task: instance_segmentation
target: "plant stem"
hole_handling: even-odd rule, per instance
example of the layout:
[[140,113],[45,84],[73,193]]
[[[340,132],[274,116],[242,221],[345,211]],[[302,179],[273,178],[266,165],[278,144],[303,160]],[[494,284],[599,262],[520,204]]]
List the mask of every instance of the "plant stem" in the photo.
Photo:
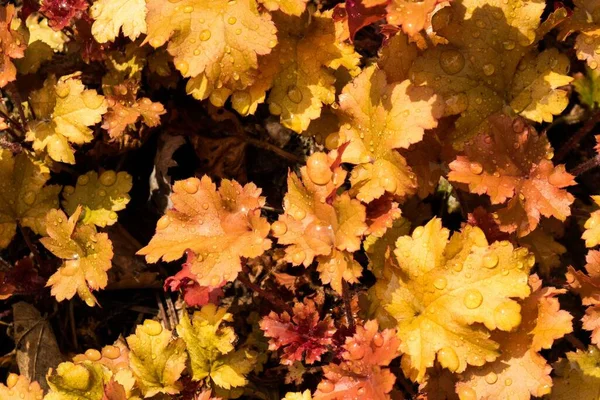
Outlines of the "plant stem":
[[243,284],[252,290],[275,306],[284,311],[288,312],[288,314],[292,315],[293,311],[291,307],[279,298],[275,297],[272,293],[267,292],[257,285],[249,280],[246,276],[239,274],[237,279]]
[[268,150],[278,155],[283,158],[295,163],[299,163],[303,162],[303,159],[276,146],[270,143],[256,139],[248,137],[244,135],[235,135],[240,139],[254,146]]
[[600,111],[596,111],[584,124],[558,151],[555,156],[555,160],[558,162],[562,161],[567,154],[572,150],[577,147],[582,139],[590,132],[591,132],[597,123],[600,122]]
[[39,267],[40,266],[42,265],[42,260],[40,255],[37,249],[31,240],[29,236],[29,234],[23,226],[19,225],[19,228],[22,235],[27,245],[34,257]]
[[342,280],[342,294],[344,305],[345,312],[348,323],[350,330],[354,331],[355,325],[354,319],[352,313],[351,300],[348,283],[344,280]]
[[597,155],[591,159],[584,162],[578,165],[568,172],[575,176],[579,176],[593,168],[600,166],[600,155]]
[[7,88],[13,98],[10,99],[16,107],[18,111],[22,126],[26,132],[27,125],[27,121],[22,104],[22,99],[18,90],[14,83],[8,83]]

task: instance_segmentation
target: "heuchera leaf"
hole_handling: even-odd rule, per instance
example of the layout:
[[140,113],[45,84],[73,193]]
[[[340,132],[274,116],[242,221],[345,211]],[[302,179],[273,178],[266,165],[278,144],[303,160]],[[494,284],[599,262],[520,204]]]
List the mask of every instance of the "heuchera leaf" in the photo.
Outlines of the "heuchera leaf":
[[575,184],[574,177],[565,171],[564,165],[554,166],[550,160],[553,155],[552,149],[545,135],[539,135],[520,118],[514,120],[504,115],[497,115],[489,118],[487,126],[464,149],[464,155],[459,155],[456,160],[450,163],[449,180],[468,184],[471,192],[479,194],[487,194],[493,204],[502,204],[510,199],[506,207],[496,212],[502,230],[509,232],[517,231],[519,236],[524,236],[536,228],[541,216],[554,217],[563,221],[570,215],[570,206],[574,199],[564,188]]
[[127,342],[130,349],[130,365],[140,388],[145,397],[151,397],[160,393],[174,395],[180,392],[182,388],[181,382],[178,381],[186,365],[187,355],[185,351],[185,342],[180,338],[172,338],[172,332],[163,328],[159,322],[152,320],[146,320],[142,325],[138,325],[134,334],[127,337]]
[[561,113],[568,103],[568,91],[559,88],[571,82],[572,78],[566,76],[569,65],[568,57],[551,48],[538,54],[535,48],[536,34],[545,3],[535,0],[520,1],[514,0],[501,1],[493,0],[456,0],[438,12],[433,19],[433,30],[450,43],[431,47],[414,62],[411,71],[413,82],[433,88],[446,101],[454,104],[448,113],[460,115],[450,136],[450,140],[456,148],[460,148],[477,133],[481,123],[508,104],[515,112],[536,121],[552,121],[552,116]]
[[51,369],[48,373],[46,378],[50,389],[49,393],[44,397],[44,400],[70,400],[93,399],[102,399],[105,385],[110,381],[111,372],[101,364],[87,361],[81,363],[75,364],[71,362],[64,362],[58,365],[55,371]]
[[32,141],[34,150],[39,151],[45,150],[53,160],[75,164],[74,151],[70,144],[84,144],[93,140],[93,132],[89,127],[101,121],[101,117],[107,110],[107,104],[105,98],[92,89],[85,89],[80,79],[80,72],[62,77],[57,82],[54,76],[49,77],[45,82],[42,89],[31,93],[30,102],[38,120],[30,124],[30,130],[27,134],[27,140]]
[[96,300],[91,291],[106,287],[108,280],[107,270],[111,268],[111,260],[113,256],[112,244],[106,233],[97,233],[94,225],[77,224],[81,211],[79,207],[69,219],[61,210],[50,210],[46,216],[47,236],[40,239],[41,243],[56,256],[63,260],[61,267],[48,279],[47,286],[52,286],[51,293],[58,301],[72,298],[76,293],[91,307],[96,304]]
[[166,111],[161,103],[152,101],[147,97],[136,99],[135,97],[128,99],[117,96],[108,96],[108,112],[104,115],[102,128],[106,129],[111,139],[115,139],[123,135],[128,126],[134,126],[138,121],[142,121],[146,126],[155,127],[160,124],[160,116],[166,113]]
[[390,0],[387,6],[387,23],[395,25],[401,25],[402,30],[408,35],[412,37],[416,36],[419,32],[431,25],[431,21],[432,15],[438,4],[444,2],[444,0],[424,0],[418,1],[396,0]]
[[31,155],[26,152],[22,152],[15,156],[8,149],[0,149],[0,191],[2,195],[0,199],[0,248],[6,248],[15,235],[17,224],[30,228],[37,234],[44,234],[46,230],[46,223],[45,216],[48,211],[58,206],[58,197],[61,187],[57,185],[45,185],[50,177],[48,168],[41,163],[33,159]]
[[592,399],[597,398],[600,388],[600,352],[596,346],[589,346],[588,351],[577,350],[577,352],[567,352],[567,359],[562,359],[556,366],[556,375],[552,391],[548,397],[551,400]]
[[532,396],[539,397],[550,393],[552,384],[550,376],[551,368],[539,353],[540,350],[550,348],[555,340],[572,331],[572,317],[567,311],[561,310],[556,296],[567,291],[550,287],[542,288],[542,283],[536,275],[532,275],[529,280],[532,291],[530,296],[521,302],[522,314],[522,321],[517,330],[512,332],[503,332],[497,331],[492,334],[492,339],[499,343],[502,350],[501,356],[492,363],[487,364],[480,368],[472,367],[467,370],[456,387],[459,396],[468,398],[474,394],[472,398],[493,399],[507,398],[528,399]]
[[0,88],[5,86],[7,83],[15,80],[17,71],[11,60],[24,57],[24,53],[26,46],[26,42],[23,36],[12,28],[11,24],[15,15],[15,7],[12,3],[5,6],[0,6],[0,37],[2,37],[0,44],[0,48],[2,51],[0,62]]
[[94,171],[90,171],[85,174],[78,177],[76,186],[65,186],[63,193],[63,200],[62,204],[66,212],[71,216],[81,205],[82,209],[81,223],[89,224],[93,224],[100,227],[104,227],[108,225],[112,225],[117,222],[117,216],[116,212],[124,209],[130,200],[128,193],[132,187],[132,177],[126,172],[117,172],[110,170],[106,170],[99,175]]
[[310,122],[320,117],[323,104],[332,104],[335,100],[335,70],[343,67],[352,74],[358,73],[359,56],[350,45],[339,42],[336,37],[334,22],[330,12],[312,14],[311,18],[276,15],[274,19],[280,29],[277,35],[278,44],[269,55],[259,58],[259,74],[254,83],[244,90],[234,92],[232,99],[232,106],[243,115],[252,114],[256,111],[257,105],[265,100],[266,91],[271,89],[267,100],[271,114],[279,115],[283,125],[299,133],[307,130]]
[[227,390],[233,387],[244,386],[247,382],[245,377],[253,368],[253,361],[249,354],[242,350],[234,351],[234,344],[236,337],[233,328],[221,325],[225,321],[232,321],[232,315],[228,313],[226,308],[218,308],[213,304],[204,305],[201,310],[194,313],[191,322],[187,313],[183,313],[180,323],[177,327],[178,334],[186,343],[190,361],[192,379],[195,381],[209,378],[218,386]]
[[43,397],[43,391],[37,382],[31,382],[27,377],[11,373],[7,378],[6,385],[0,383],[0,398],[4,400],[41,400]]
[[321,319],[314,300],[306,297],[302,303],[296,302],[291,316],[286,310],[280,314],[273,311],[259,322],[265,336],[269,338],[269,350],[284,349],[280,358],[281,364],[291,365],[296,361],[300,361],[304,359],[307,364],[312,364],[316,361],[320,361],[323,354],[327,352],[333,343],[332,339],[335,329],[330,316]]
[[575,47],[577,58],[584,60],[591,69],[595,70],[599,66],[600,60],[600,16],[597,10],[597,3],[593,0],[574,0],[575,7],[571,16],[562,27],[560,38],[565,39],[573,32],[578,32],[575,42]]
[[[586,221],[584,226],[585,230],[581,238],[585,240],[586,247],[590,248],[597,246],[600,242],[600,210],[596,210],[591,213],[589,218]],[[600,206],[600,196],[592,196],[593,201],[596,205]]]
[[146,14],[147,12],[145,0],[96,0],[90,10],[91,17],[95,20],[92,26],[92,34],[99,43],[104,43],[115,40],[119,34],[121,29],[123,34],[133,40],[137,39],[141,34],[146,33],[147,28],[146,21]]
[[284,212],[272,226],[273,232],[279,244],[287,245],[285,260],[295,265],[310,266],[316,257],[319,264],[317,268],[323,283],[329,283],[338,293],[342,293],[342,280],[355,283],[361,275],[362,268],[354,259],[352,253],[360,249],[361,236],[367,231],[365,206],[345,193],[338,196],[335,191],[344,181],[346,173],[340,166],[338,152],[333,152],[328,155],[324,153],[315,153],[308,158],[307,165],[300,169],[301,178],[292,172],[288,176],[288,190],[284,199]]
[[342,155],[342,161],[355,164],[351,177],[352,186],[357,198],[364,202],[370,202],[387,192],[400,198],[413,194],[416,190],[416,179],[405,159],[395,149],[407,148],[423,139],[424,131],[437,126],[437,119],[441,117],[443,107],[431,89],[412,86],[409,80],[388,84],[385,73],[373,66],[366,69],[342,90],[339,112],[342,125],[337,142],[341,145],[350,142]]
[[525,298],[531,292],[527,283],[528,270],[534,265],[534,257],[525,249],[516,249],[506,240],[489,245],[483,233],[479,228],[467,226],[460,232],[454,233],[448,241],[449,231],[442,227],[440,219],[433,219],[425,226],[415,228],[412,235],[397,238],[395,253],[401,273],[398,277],[398,286],[391,299],[386,299],[385,309],[397,320],[400,345],[403,356],[402,365],[406,375],[419,382],[423,382],[427,368],[432,367],[436,358],[442,366],[453,372],[462,372],[469,365],[480,366],[497,358],[499,345],[491,339],[489,331],[496,329],[510,331],[521,323],[521,307],[512,297]]
[[161,257],[165,262],[173,261],[181,257],[188,248],[197,255],[190,271],[196,275],[198,283],[203,286],[217,286],[223,281],[234,281],[241,268],[241,257],[257,257],[271,247],[271,241],[267,237],[269,230],[269,225],[265,218],[260,216],[260,209],[266,200],[260,196],[261,190],[251,183],[243,187],[235,181],[223,180],[219,190],[207,175],[201,179],[193,178],[176,182],[171,197],[174,206],[158,221],[156,233],[147,246],[138,251],[138,254],[145,255],[148,262],[157,262]]
[[298,16],[302,14],[306,8],[306,4],[309,0],[259,0],[259,3],[263,4],[266,9],[270,11],[275,11],[279,10],[286,14]]
[[585,315],[582,319],[584,329],[591,331],[591,342],[600,346],[600,251],[594,250],[590,250],[586,257],[587,264],[585,266],[586,273],[576,270],[571,266],[568,267],[566,278],[571,290],[580,295],[583,305],[588,306]]
[[83,11],[87,10],[89,3],[85,0],[44,0],[41,5],[40,12],[49,19],[49,24],[53,29],[58,31],[69,25],[73,19],[79,19],[83,15]]
[[313,400],[312,395],[311,397],[310,389],[309,391],[308,389],[303,392],[288,392],[282,400]]
[[392,399],[388,393],[392,390],[396,377],[387,367],[393,359],[399,355],[398,350],[399,342],[395,334],[395,330],[389,329],[379,331],[378,323],[374,320],[366,321],[364,326],[357,326],[354,336],[347,338],[343,348],[341,364],[330,363],[323,368],[324,378],[318,386],[314,396],[314,400],[341,400],[359,398],[378,400]]
[[258,56],[268,54],[277,44],[276,29],[268,14],[260,13],[254,0],[239,0],[232,2],[217,0],[181,0],[173,3],[160,0],[148,0],[147,5],[148,10],[147,19],[148,29],[146,41],[155,49],[168,42],[168,51],[174,58],[174,64],[184,77],[192,77],[188,84],[188,92],[193,93],[195,98],[202,99],[209,98],[214,105],[223,105],[232,90],[243,90],[253,82],[258,63]]

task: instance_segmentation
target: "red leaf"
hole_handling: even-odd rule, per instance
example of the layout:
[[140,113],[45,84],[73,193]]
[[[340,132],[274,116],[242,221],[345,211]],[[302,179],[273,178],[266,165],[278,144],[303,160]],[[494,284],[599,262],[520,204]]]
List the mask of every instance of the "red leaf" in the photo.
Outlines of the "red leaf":
[[40,12],[46,17],[48,18],[50,27],[57,31],[62,29],[70,24],[72,20],[81,18],[82,12],[87,9],[89,4],[86,0],[44,0],[40,8]]

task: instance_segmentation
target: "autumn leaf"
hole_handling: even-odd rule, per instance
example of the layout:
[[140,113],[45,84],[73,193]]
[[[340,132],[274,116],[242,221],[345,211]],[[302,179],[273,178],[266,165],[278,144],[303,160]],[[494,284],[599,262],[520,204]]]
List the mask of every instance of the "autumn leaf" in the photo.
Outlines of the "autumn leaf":
[[310,389],[309,391],[308,389],[303,392],[288,392],[282,400],[313,400],[312,395],[311,397]]
[[56,256],[63,260],[61,267],[48,279],[47,286],[51,286],[51,294],[59,301],[72,298],[76,293],[91,307],[97,303],[95,298],[91,291],[106,287],[108,280],[107,272],[111,267],[111,260],[113,256],[112,244],[106,233],[97,233],[95,225],[87,225],[77,224],[82,209],[78,209],[68,218],[61,210],[50,210],[46,216],[47,236],[40,239],[41,243]]
[[126,172],[117,172],[108,170],[99,175],[94,171],[90,171],[85,174],[78,177],[76,186],[65,186],[63,193],[63,200],[62,204],[65,210],[69,215],[73,215],[80,205],[82,208],[82,213],[81,222],[88,224],[93,224],[100,227],[104,227],[108,225],[112,225],[117,222],[117,216],[116,211],[124,210],[130,199],[128,193],[131,189],[132,185],[132,177]]
[[400,25],[404,33],[412,37],[416,36],[422,30],[430,26],[433,13],[439,3],[443,3],[443,0],[425,0],[419,1],[395,0],[391,0],[387,6],[387,23],[394,25]]
[[306,297],[302,303],[298,302],[294,304],[292,315],[285,311],[280,314],[272,311],[259,322],[265,336],[269,338],[269,351],[283,349],[283,353],[280,359],[281,364],[291,365],[296,361],[301,361],[305,359],[306,364],[312,364],[316,361],[320,361],[323,354],[327,352],[329,347],[333,344],[332,337],[335,330],[331,319],[328,315],[322,319],[316,306],[315,301]]
[[[585,230],[581,237],[585,240],[586,247],[590,248],[597,246],[600,242],[600,209],[595,211],[591,212],[590,217],[586,221],[584,226]],[[600,196],[592,196],[593,201],[596,205],[600,206]]]
[[160,393],[174,395],[180,392],[182,385],[178,381],[184,369],[187,356],[184,341],[180,338],[173,339],[171,331],[164,329],[159,322],[152,320],[145,320],[143,324],[136,327],[135,334],[128,336],[127,340],[130,350],[130,365],[138,383],[145,397],[151,397]]
[[306,8],[306,4],[309,0],[259,0],[259,3],[263,4],[266,9],[270,11],[275,11],[279,10],[285,14],[298,16],[302,14]]
[[146,23],[146,4],[145,0],[97,0],[93,4],[90,10],[91,17],[95,20],[92,26],[92,34],[99,43],[104,43],[115,40],[118,36],[121,29],[123,34],[132,40],[137,39],[141,34],[146,33],[147,26]]
[[582,319],[584,329],[591,331],[591,342],[600,346],[600,251],[594,250],[590,250],[587,255],[585,268],[588,274],[576,270],[569,265],[566,277],[568,283],[572,291],[579,294],[582,300],[583,306],[588,306],[586,310],[585,315]]
[[556,372],[557,376],[554,380],[554,386],[551,393],[548,397],[551,400],[590,399],[598,398],[600,391],[600,359],[600,352],[596,346],[589,346],[588,351],[577,350],[577,352],[567,352],[567,359],[561,359],[556,366]]
[[379,400],[391,399],[388,393],[392,390],[396,377],[387,367],[393,359],[399,355],[398,350],[399,343],[394,330],[390,329],[379,331],[378,323],[374,320],[366,321],[364,326],[357,326],[355,334],[351,337],[347,338],[342,351],[342,362],[338,364],[331,363],[323,367],[324,379],[320,382],[314,395],[314,400],[340,400],[360,398]]
[[539,351],[543,349],[549,349],[555,340],[560,338],[572,331],[572,317],[566,310],[560,310],[560,305],[556,296],[567,291],[550,287],[542,287],[542,283],[536,275],[532,275],[530,279],[531,295],[521,302],[522,316],[522,321],[517,330],[513,332],[495,331],[490,338],[499,343],[502,350],[501,356],[492,363],[487,364],[479,368],[470,367],[456,386],[457,393],[463,396],[467,393],[475,395],[479,399],[495,399],[512,397],[520,399],[528,399],[532,397],[539,397],[550,393],[552,385],[550,374],[551,368]]
[[252,84],[258,65],[258,56],[268,54],[277,44],[276,29],[268,14],[260,13],[254,0],[239,0],[235,2],[227,2],[219,0],[185,0],[174,3],[157,0],[148,0],[147,4],[148,12],[146,20],[148,27],[146,42],[156,49],[168,42],[168,51],[174,58],[174,64],[184,77],[193,77],[188,83],[188,92],[193,94],[195,98],[202,99],[210,98],[212,103],[219,106],[223,104],[232,90],[241,90]]
[[214,305],[208,303],[199,311],[195,312],[191,320],[186,313],[184,313],[177,328],[178,334],[186,343],[191,366],[191,376],[194,381],[210,378],[218,387],[229,389],[233,387],[244,386],[247,382],[245,377],[253,368],[252,358],[243,350],[234,351],[234,344],[236,337],[232,327],[222,326],[223,322],[232,320],[232,315],[228,313],[226,308],[218,308]]
[[545,228],[543,223],[533,231],[527,235],[518,239],[518,244],[529,249],[534,254],[540,274],[544,276],[549,276],[553,270],[561,265],[560,256],[568,251],[562,244],[555,240],[553,233]]
[[80,72],[70,75],[62,76],[57,82],[55,77],[51,76],[46,80],[42,89],[32,92],[30,102],[35,113],[37,120],[30,124],[30,130],[27,134],[27,140],[32,141],[34,150],[39,151],[46,151],[53,160],[75,164],[74,151],[70,144],[84,144],[93,140],[93,132],[89,127],[101,121],[101,117],[107,110],[106,100],[93,89],[86,89],[80,79]]
[[280,30],[277,36],[278,44],[269,55],[259,58],[259,74],[254,83],[244,90],[235,91],[232,96],[232,106],[243,115],[252,114],[256,111],[257,105],[265,101],[266,91],[270,89],[267,101],[271,113],[279,116],[283,125],[299,133],[306,131],[311,121],[319,118],[323,105],[335,103],[335,85],[336,80],[334,72],[342,67],[355,75],[358,71],[359,56],[350,45],[338,42],[335,35],[335,26],[330,12],[312,14],[309,19],[306,15],[298,17],[281,15],[274,15],[275,21]]
[[564,165],[554,166],[550,160],[553,155],[552,149],[546,137],[538,134],[520,118],[514,120],[504,115],[497,115],[489,118],[487,128],[482,130],[464,150],[464,155],[458,156],[456,160],[449,164],[451,171],[448,176],[451,181],[468,184],[470,192],[478,194],[487,194],[493,204],[502,204],[511,199],[505,207],[496,212],[502,230],[508,232],[517,232],[519,236],[523,236],[534,230],[538,224],[541,216],[554,217],[563,222],[570,214],[570,206],[574,199],[564,188],[575,184],[574,177],[565,171]]
[[138,251],[138,254],[145,255],[148,262],[153,263],[162,258],[165,262],[173,261],[181,257],[188,248],[196,254],[196,260],[190,269],[198,277],[197,282],[203,286],[216,286],[223,281],[234,281],[241,268],[241,257],[257,257],[272,245],[267,237],[269,230],[269,224],[260,214],[260,209],[266,200],[260,196],[261,191],[253,184],[248,184],[243,187],[235,181],[223,180],[218,192],[215,185],[207,175],[201,179],[193,178],[176,182],[171,197],[174,206],[157,222],[157,231],[147,246]]
[[33,13],[27,17],[26,24],[29,34],[28,46],[30,46],[37,41],[41,42],[49,46],[53,51],[60,52],[64,51],[65,45],[70,39],[61,31],[56,31],[49,27],[49,20],[38,13]]
[[523,298],[529,295],[530,290],[527,284],[527,273],[534,264],[534,257],[525,249],[516,249],[506,240],[489,245],[483,233],[479,228],[467,226],[460,232],[454,233],[448,241],[449,231],[442,227],[440,219],[434,219],[424,226],[415,228],[412,235],[398,238],[394,252],[401,272],[397,279],[398,287],[384,307],[398,323],[398,335],[401,340],[400,351],[404,354],[402,364],[406,375],[419,382],[423,382],[427,368],[432,367],[436,358],[442,366],[453,372],[463,372],[468,365],[480,366],[497,358],[499,345],[491,339],[489,331],[497,329],[510,331],[521,323],[520,305],[512,297]]
[[351,177],[352,186],[357,198],[364,202],[370,202],[387,192],[400,198],[413,194],[416,190],[416,179],[405,158],[393,149],[407,148],[412,144],[422,140],[425,130],[437,127],[437,119],[441,117],[443,107],[430,89],[415,87],[407,80],[397,83],[387,84],[386,73],[374,67],[369,67],[343,89],[339,102],[340,106],[339,110],[342,127],[339,133],[338,143],[351,142],[342,154],[342,161],[355,164]]
[[108,111],[104,116],[102,128],[106,130],[111,138],[115,139],[123,135],[128,126],[134,126],[140,119],[146,126],[155,127],[160,124],[160,116],[166,113],[166,111],[161,103],[157,102],[153,102],[147,97],[136,99],[130,102],[119,101],[110,96],[108,102],[109,106]]
[[0,382],[0,397],[4,400],[41,400],[43,396],[43,391],[37,382],[32,382],[26,377],[12,373],[7,376],[6,386]]
[[40,12],[49,19],[49,24],[54,30],[59,31],[70,24],[73,20],[81,18],[85,10],[87,10],[89,3],[84,0],[44,0],[41,5]]
[[361,275],[361,266],[354,260],[352,253],[360,249],[361,236],[367,231],[365,206],[345,193],[338,196],[334,193],[344,181],[346,173],[339,165],[339,155],[334,151],[328,155],[324,153],[315,153],[308,158],[307,165],[300,169],[301,177],[293,173],[288,173],[288,191],[284,198],[284,212],[272,226],[273,232],[279,243],[287,246],[285,260],[295,265],[303,265],[308,268],[317,257],[321,281],[332,286],[338,293],[342,293],[342,281],[355,282]]
[[58,195],[61,186],[55,185],[45,185],[50,177],[48,168],[34,159],[26,152],[22,152],[15,156],[8,150],[0,148],[0,190],[3,194],[0,200],[0,248],[5,248],[12,240],[16,232],[17,224],[31,229],[38,234],[44,234],[46,229],[45,217],[47,212],[58,205]]
[[595,110],[600,104],[600,70],[587,67],[585,73],[586,74],[578,73],[574,75],[573,87],[577,92],[582,103]]
[[75,364],[71,362],[63,362],[54,370],[50,369],[47,375],[47,381],[51,391],[44,397],[44,400],[70,400],[93,399],[102,399],[104,392],[104,387],[110,380],[110,372],[107,368],[100,364],[87,361],[81,363]]
[[563,25],[558,39],[565,40],[572,32],[578,32],[574,45],[577,58],[585,61],[592,70],[598,68],[600,61],[600,16],[596,10],[597,4],[591,0],[576,0],[573,2],[575,6],[573,12]]
[[4,87],[7,83],[16,80],[16,69],[11,60],[24,57],[24,52],[27,44],[21,34],[14,30],[11,24],[15,15],[15,7],[12,3],[5,6],[0,6],[0,37],[2,37],[0,44],[2,52],[2,58],[0,62],[0,87]]
[[570,64],[567,56],[550,47],[539,54],[535,48],[536,34],[545,3],[532,0],[522,2],[514,0],[501,1],[493,0],[478,1],[470,0],[459,0],[440,10],[433,19],[433,28],[438,35],[447,40],[448,44],[431,47],[413,63],[411,71],[413,83],[430,87],[447,102],[455,103],[449,112],[459,115],[449,139],[456,148],[460,148],[476,134],[489,116],[500,111],[506,106],[511,107],[513,111],[538,122],[550,122],[555,114],[561,113],[568,103],[568,92],[560,87],[571,82],[572,78],[566,76]]

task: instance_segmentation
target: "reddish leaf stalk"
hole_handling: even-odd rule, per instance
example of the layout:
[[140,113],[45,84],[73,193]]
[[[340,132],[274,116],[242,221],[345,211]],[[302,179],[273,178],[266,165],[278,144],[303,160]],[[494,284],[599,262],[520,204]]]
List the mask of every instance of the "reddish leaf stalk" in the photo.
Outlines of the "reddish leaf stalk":
[[600,155],[596,155],[596,156],[589,160],[585,161],[585,162],[578,165],[571,170],[570,173],[575,176],[579,176],[593,168],[600,166]]
[[272,294],[264,290],[259,286],[252,282],[244,276],[238,274],[238,280],[243,284],[255,292],[273,305],[277,307],[282,311],[286,311],[290,314],[294,313],[293,312],[292,308],[287,304],[283,301]]
[[590,132],[591,132],[597,123],[600,122],[600,111],[596,111],[584,124],[557,152],[555,158],[556,162],[560,162],[569,152],[577,147],[580,143],[583,138]]

